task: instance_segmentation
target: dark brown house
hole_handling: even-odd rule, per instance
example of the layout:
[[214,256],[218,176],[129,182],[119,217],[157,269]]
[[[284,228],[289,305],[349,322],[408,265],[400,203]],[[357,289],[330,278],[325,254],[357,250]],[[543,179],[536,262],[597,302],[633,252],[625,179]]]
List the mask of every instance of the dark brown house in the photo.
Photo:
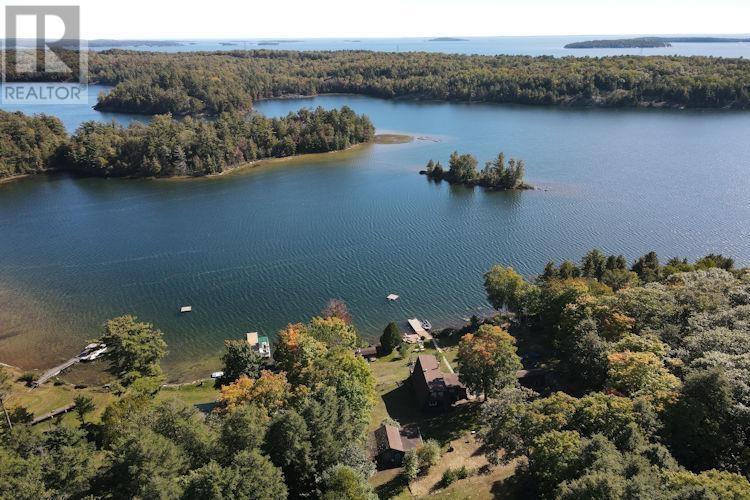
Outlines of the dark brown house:
[[412,369],[410,378],[420,406],[424,408],[430,408],[450,406],[457,401],[468,398],[466,387],[460,382],[457,375],[452,373],[444,373],[440,371],[439,362],[435,356],[429,355],[419,355]]
[[417,447],[422,444],[422,439],[418,427],[414,425],[399,427],[392,425],[382,424],[374,433],[376,445],[376,457],[378,464],[381,468],[387,468],[400,467],[406,452]]

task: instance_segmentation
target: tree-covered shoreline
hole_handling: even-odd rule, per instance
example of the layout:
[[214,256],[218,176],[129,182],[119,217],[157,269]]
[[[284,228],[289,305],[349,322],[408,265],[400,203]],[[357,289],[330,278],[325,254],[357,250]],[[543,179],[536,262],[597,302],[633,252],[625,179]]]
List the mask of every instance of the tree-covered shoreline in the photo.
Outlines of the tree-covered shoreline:
[[[534,105],[625,107],[720,108],[747,109],[750,105],[750,60],[706,57],[656,56],[569,57],[491,56],[426,53],[399,53],[356,51],[305,52],[264,50],[166,53],[114,50],[89,53],[90,81],[116,87],[96,104],[101,110],[182,115],[214,115],[233,110],[247,110],[259,99],[289,95],[313,95],[333,93],[349,93],[384,98],[401,98],[443,101],[511,103]],[[63,79],[64,75],[16,75],[9,73],[8,80]],[[74,61],[76,53],[60,51],[60,57]]]
[[[287,95],[312,95],[336,93],[350,93],[390,99],[396,98],[464,102],[486,102],[540,105],[615,107],[719,108],[750,109],[750,60],[695,56],[612,56],[608,57],[490,56],[411,52],[329,51],[307,52],[267,50],[165,53],[113,49],[89,54],[89,76],[91,82],[115,86],[112,92],[100,98],[97,109],[133,113],[171,113],[175,115],[217,115],[226,111],[251,109],[253,101]],[[62,74],[14,74],[10,71],[7,76],[8,81],[65,80]],[[58,49],[58,56],[72,64],[77,61],[77,53]],[[6,54],[12,60],[13,52]]]
[[355,114],[348,106],[338,110],[304,109],[281,118],[267,118],[259,114],[225,113],[211,121],[187,117],[178,121],[169,115],[157,115],[147,124],[135,123],[126,127],[113,123],[85,122],[69,137],[58,118],[43,115],[28,117],[20,113],[0,112],[0,178],[46,171],[62,171],[89,176],[142,177],[200,176],[218,174],[239,165],[258,160],[343,150],[354,145],[372,141],[375,129],[367,116]]
[[452,184],[462,184],[468,186],[480,186],[492,190],[530,190],[535,188],[524,182],[525,166],[523,160],[510,159],[506,165],[505,156],[501,151],[495,160],[487,162],[481,171],[477,169],[477,160],[472,154],[464,154],[460,155],[455,151],[449,158],[449,170],[445,170],[439,161],[428,160],[425,170],[420,171],[420,175],[426,175],[430,180],[440,181],[444,180]]

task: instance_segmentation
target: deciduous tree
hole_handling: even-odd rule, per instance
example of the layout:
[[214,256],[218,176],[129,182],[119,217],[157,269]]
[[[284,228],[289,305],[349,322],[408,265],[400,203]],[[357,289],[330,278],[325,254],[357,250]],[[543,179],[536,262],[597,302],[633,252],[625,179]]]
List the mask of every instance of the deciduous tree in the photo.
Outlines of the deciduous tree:
[[475,334],[467,334],[461,339],[457,358],[460,379],[471,391],[477,394],[483,394],[485,398],[493,396],[504,388],[514,385],[516,381],[516,372],[522,368],[517,352],[514,338],[508,333],[499,327],[485,324],[479,327]]

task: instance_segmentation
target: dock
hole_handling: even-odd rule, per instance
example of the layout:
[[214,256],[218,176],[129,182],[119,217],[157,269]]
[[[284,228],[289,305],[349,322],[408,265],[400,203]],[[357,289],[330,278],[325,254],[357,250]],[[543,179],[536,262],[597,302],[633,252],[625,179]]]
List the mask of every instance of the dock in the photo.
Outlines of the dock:
[[80,361],[80,356],[75,357],[70,359],[65,362],[50,369],[43,373],[38,379],[33,382],[33,387],[39,386],[43,384],[50,379],[57,376],[64,371],[68,369]]
[[448,369],[450,373],[455,373],[453,368],[447,360],[437,340],[428,332],[424,329],[420,320],[416,318],[407,320],[409,325],[415,333],[415,334],[420,336],[424,340],[431,340],[435,348],[440,354]]
[[37,379],[32,384],[32,388],[40,386],[52,378],[57,376],[77,363],[82,362],[87,362],[95,360],[107,351],[107,347],[104,343],[96,342],[86,346],[80,354],[46,371]]
[[420,320],[416,318],[407,320],[410,327],[411,327],[415,334],[419,335],[422,339],[426,339],[431,338],[431,335],[424,329]]
[[192,312],[192,306],[188,306],[190,305],[186,306],[182,306],[180,309],[180,313],[184,313]]
[[271,354],[270,343],[268,337],[264,336],[259,336],[258,332],[246,332],[246,338],[249,345],[264,358],[269,359],[271,358]]

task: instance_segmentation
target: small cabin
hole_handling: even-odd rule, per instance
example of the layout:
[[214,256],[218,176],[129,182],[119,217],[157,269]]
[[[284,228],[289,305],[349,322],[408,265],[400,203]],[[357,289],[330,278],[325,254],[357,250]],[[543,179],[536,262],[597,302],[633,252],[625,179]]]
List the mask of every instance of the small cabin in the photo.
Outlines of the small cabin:
[[376,448],[376,459],[380,468],[392,468],[401,466],[406,452],[416,448],[422,444],[422,438],[418,427],[415,425],[404,426],[400,428],[394,425],[383,424],[374,432]]

